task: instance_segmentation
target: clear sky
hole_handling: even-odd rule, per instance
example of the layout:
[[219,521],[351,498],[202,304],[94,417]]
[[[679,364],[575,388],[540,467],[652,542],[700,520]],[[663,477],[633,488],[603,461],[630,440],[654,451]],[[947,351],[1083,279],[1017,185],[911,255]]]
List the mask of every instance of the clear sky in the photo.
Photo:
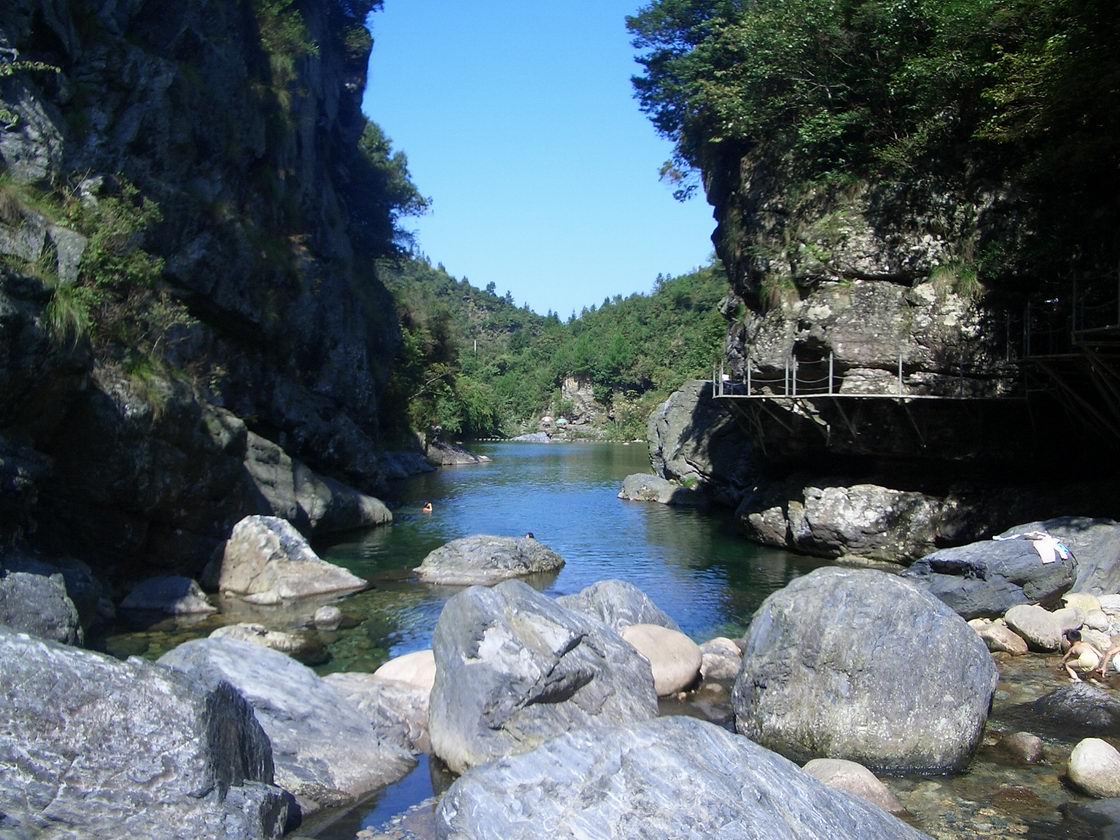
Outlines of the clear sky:
[[416,231],[419,251],[480,288],[491,282],[541,314],[551,309],[563,318],[610,295],[650,291],[657,273],[679,275],[707,262],[712,250],[710,238],[715,223],[702,196],[681,204],[658,176],[660,164],[671,156],[671,144],[660,138],[633,98],[630,77],[639,71],[624,20],[642,5],[642,0],[571,0],[546,3],[526,0],[385,0],[384,9],[369,18],[375,41],[364,109],[407,155],[414,182],[434,202],[430,213],[405,225]]

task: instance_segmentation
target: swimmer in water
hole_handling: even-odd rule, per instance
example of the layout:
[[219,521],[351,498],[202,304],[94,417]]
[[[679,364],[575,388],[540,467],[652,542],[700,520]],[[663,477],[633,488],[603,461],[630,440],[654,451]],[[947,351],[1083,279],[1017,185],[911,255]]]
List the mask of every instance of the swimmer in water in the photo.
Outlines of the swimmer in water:
[[422,509],[422,513],[429,514],[433,512],[433,506],[431,502],[426,502]]

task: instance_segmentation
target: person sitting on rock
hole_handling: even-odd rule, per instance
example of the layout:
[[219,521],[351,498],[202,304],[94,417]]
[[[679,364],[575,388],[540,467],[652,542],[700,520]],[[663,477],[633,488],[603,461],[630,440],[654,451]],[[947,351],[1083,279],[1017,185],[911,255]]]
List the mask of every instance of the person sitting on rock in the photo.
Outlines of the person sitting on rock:
[[[1082,681],[1075,671],[1075,668],[1083,673],[1091,673],[1102,663],[1102,655],[1095,645],[1081,640],[1080,632],[1075,630],[1066,634],[1072,643],[1064,655],[1061,663],[1073,683]],[[1116,650],[1120,650],[1119,646]]]

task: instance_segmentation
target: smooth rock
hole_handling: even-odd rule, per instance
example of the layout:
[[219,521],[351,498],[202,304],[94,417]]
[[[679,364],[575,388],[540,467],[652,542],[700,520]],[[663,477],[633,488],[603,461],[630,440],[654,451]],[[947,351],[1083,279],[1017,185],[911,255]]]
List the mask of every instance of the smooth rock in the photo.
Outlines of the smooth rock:
[[173,615],[186,615],[212,613],[218,611],[211,603],[197,582],[189,578],[178,576],[161,576],[143,580],[132,589],[120,605],[122,610],[143,611]]
[[1091,610],[1085,613],[1085,618],[1084,625],[1090,629],[1106,632],[1110,629],[1111,623],[1106,613],[1099,609]]
[[1098,738],[1086,738],[1077,744],[1070,755],[1067,772],[1069,780],[1073,785],[1089,795],[1098,798],[1120,797],[1120,753],[1110,744]]
[[435,681],[436,665],[434,654],[432,650],[422,650],[397,657],[386,662],[375,671],[374,675],[381,678],[405,683],[430,694]]
[[1041,651],[1055,651],[1060,649],[1063,635],[1061,622],[1056,615],[1039,606],[1031,605],[1021,605],[1010,608],[1004,617],[1007,626],[1023,638],[1032,650]]
[[1112,639],[1107,633],[1094,629],[1090,627],[1082,628],[1081,634],[1082,640],[1095,646],[1102,654],[1107,652],[1113,645]]
[[158,662],[181,671],[206,686],[226,680],[247,699],[272,743],[276,783],[296,797],[304,813],[349,804],[361,795],[403,778],[415,763],[399,738],[397,722],[386,720],[381,728],[372,724],[368,716],[308,668],[285,655],[261,646],[231,639],[206,639],[190,641],[166,653]]
[[369,717],[374,726],[378,728],[394,725],[399,729],[398,738],[414,752],[430,752],[428,724],[430,689],[420,688],[413,684],[385,678],[374,674],[347,672],[329,674],[323,679]]
[[636,649],[650,664],[658,697],[668,696],[689,687],[699,678],[702,661],[702,652],[695,642],[683,633],[653,624],[634,624],[621,631],[622,638]]
[[234,528],[225,548],[216,582],[217,587],[223,592],[239,595],[252,602],[265,604],[320,594],[366,588],[366,582],[342,568],[321,560],[310,547],[302,535],[287,521],[275,517],[251,516],[240,521]]
[[285,794],[274,785],[271,746],[248,703],[225,682],[206,687],[177,673],[137,659],[121,662],[106,656],[32,638],[0,627],[0,776],[0,834],[6,837],[147,838],[166,840],[188,837],[252,840],[282,836],[289,808]]
[[676,715],[624,726],[568,732],[525,754],[500,759],[464,775],[445,793],[437,812],[437,837],[461,840],[539,840],[542,836],[623,840],[652,840],[656,838],[764,838],[774,840],[914,840],[926,836],[879,809],[847,794],[830,789],[783,758],[715,725]]
[[902,575],[919,583],[966,618],[1001,616],[1014,606],[1038,603],[1051,607],[1058,606],[1062,595],[1073,586],[1078,566],[1074,557],[1044,565],[1030,541],[1025,539],[986,540],[935,552],[919,559]]
[[530,537],[518,538],[487,536],[483,535],[456,539],[429,553],[416,570],[421,580],[431,583],[454,585],[486,585],[510,578],[556,571],[564,565],[564,559],[543,544]]
[[658,608],[654,602],[633,584],[620,580],[603,580],[586,587],[578,593],[557,598],[556,602],[567,609],[582,613],[599,620],[618,632],[633,624],[652,624],[680,631],[679,625],[668,615]]
[[1106,595],[1101,595],[1098,599],[1101,610],[1111,616],[1120,615],[1120,594],[1108,594]]
[[1085,622],[1085,614],[1079,609],[1071,607],[1064,607],[1054,611],[1053,615],[1059,623],[1063,633],[1080,629]]
[[940,773],[963,769],[978,746],[999,676],[985,645],[960,617],[930,594],[895,575],[877,571],[825,567],[809,573],[769,596],[755,613],[745,639],[743,664],[732,695],[737,731],[800,762],[816,757],[847,758],[877,771]]
[[317,665],[328,661],[330,657],[324,644],[317,639],[301,634],[268,629],[262,625],[253,623],[242,623],[218,628],[210,634],[210,638],[227,638],[259,645],[292,657],[306,665]]
[[337,630],[341,624],[344,616],[338,607],[329,605],[320,607],[316,611],[312,620],[313,625],[317,628],[330,631]]
[[1003,752],[1016,759],[1028,764],[1035,764],[1043,758],[1044,745],[1042,739],[1035,735],[1027,732],[1015,732],[1001,738],[997,747]]
[[631,474],[624,479],[618,498],[633,501],[653,502],[670,505],[691,506],[703,506],[708,502],[702,493],[685,488],[664,478],[647,474]]
[[1023,706],[1025,711],[1036,716],[1052,730],[1067,738],[1070,734],[1120,736],[1120,701],[1110,692],[1085,683],[1075,683],[1063,687]]
[[843,791],[859,798],[891,814],[900,814],[906,811],[904,807],[884,783],[865,767],[855,762],[839,759],[822,758],[809,760],[801,769],[832,789]]
[[1005,652],[1015,655],[1022,655],[1027,653],[1029,649],[1025,640],[1013,631],[1001,620],[994,622],[987,619],[974,619],[968,623],[974,628],[989,650],[993,652]]
[[1097,595],[1120,592],[1120,523],[1110,519],[1098,519],[1074,516],[1064,516],[1041,521],[1030,522],[1008,530],[1007,534],[1031,531],[1043,531],[1049,533],[1071,549],[1077,560],[1077,572],[1072,591]]
[[431,696],[430,730],[433,749],[455,773],[509,754],[527,751],[555,736],[573,729],[609,726],[656,716],[657,702],[649,663],[605,624],[563,608],[520,581],[507,581],[492,588],[472,587],[447,601],[432,637],[437,674]]
[[724,637],[717,637],[700,645],[702,655],[701,674],[704,681],[712,681],[733,682],[738,675],[742,660],[742,653],[738,645],[731,639]]
[[1087,615],[1094,611],[1099,611],[1101,607],[1099,599],[1095,595],[1081,592],[1067,592],[1062,597],[1063,606],[1077,608]]
[[45,639],[71,645],[80,645],[83,641],[83,630],[76,607],[67,595],[64,579],[58,574],[49,576],[20,572],[8,572],[0,578],[0,625]]
[[1065,818],[1062,828],[1065,833],[1061,836],[1091,838],[1091,840],[1120,840],[1120,798],[1106,798],[1083,803],[1072,802],[1063,804],[1060,809]]

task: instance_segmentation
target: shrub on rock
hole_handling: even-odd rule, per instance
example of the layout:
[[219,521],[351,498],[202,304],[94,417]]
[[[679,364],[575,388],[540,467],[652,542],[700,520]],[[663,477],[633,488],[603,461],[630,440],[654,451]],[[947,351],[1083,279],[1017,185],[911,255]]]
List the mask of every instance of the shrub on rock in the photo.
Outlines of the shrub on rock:
[[830,568],[813,570],[767,598],[756,613],[746,636],[743,664],[732,695],[738,732],[799,762],[816,757],[846,758],[878,771],[948,772],[963,769],[978,746],[999,675],[984,644],[967,624],[944,604],[908,582],[882,571]]

